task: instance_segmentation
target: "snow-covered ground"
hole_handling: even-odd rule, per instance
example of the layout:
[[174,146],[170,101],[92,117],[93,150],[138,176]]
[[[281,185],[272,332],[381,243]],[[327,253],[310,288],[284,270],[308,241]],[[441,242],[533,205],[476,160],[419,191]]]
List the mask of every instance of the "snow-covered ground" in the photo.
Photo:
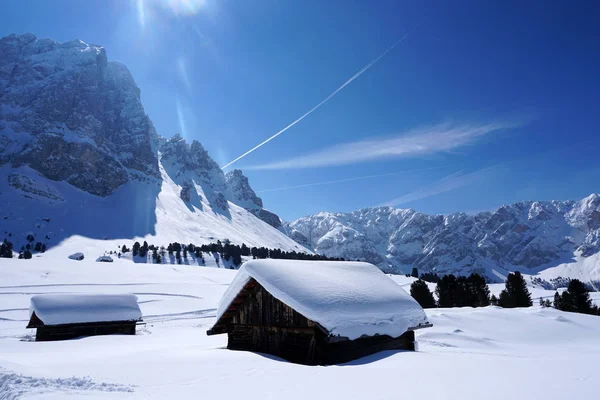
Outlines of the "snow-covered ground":
[[[125,259],[115,259],[115,263],[95,263],[92,258],[81,261],[68,260],[65,254],[53,250],[31,260],[0,260],[0,399],[33,398],[39,399],[188,398],[304,399],[307,395],[319,399],[395,399],[402,398],[449,399],[471,399],[590,398],[597,394],[597,379],[600,373],[600,318],[533,307],[526,309],[473,308],[427,310],[428,319],[435,327],[417,331],[419,352],[388,351],[338,366],[313,367],[291,364],[271,356],[226,350],[226,335],[206,336],[206,331],[215,321],[217,304],[237,271],[218,268],[210,261],[207,266],[137,264]],[[26,329],[30,296],[41,293],[133,293],[138,296],[146,325],[134,336],[103,336],[56,342],[32,342],[34,331]],[[551,296],[554,292],[532,287],[533,298]],[[407,289],[413,279],[396,275],[393,279]],[[491,290],[497,294],[503,285],[492,285]]]

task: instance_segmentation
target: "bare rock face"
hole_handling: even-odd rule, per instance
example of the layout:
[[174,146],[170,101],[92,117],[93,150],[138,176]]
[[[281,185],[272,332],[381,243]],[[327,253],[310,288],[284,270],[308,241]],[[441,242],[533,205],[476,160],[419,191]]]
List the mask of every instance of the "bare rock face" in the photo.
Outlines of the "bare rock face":
[[238,203],[243,205],[248,208],[256,207],[261,208],[263,207],[262,199],[258,197],[250,185],[247,177],[239,169],[235,169],[225,174],[226,181],[230,198],[235,199]]
[[190,202],[191,198],[191,192],[193,187],[191,182],[187,179],[183,181],[183,182],[180,193],[180,198],[184,201],[188,203]]
[[526,272],[555,265],[559,260],[575,256],[589,257],[600,252],[600,196],[594,194],[580,201],[522,202],[504,206],[493,212],[486,212],[470,215],[459,213],[448,215],[428,215],[408,209],[397,209],[388,207],[363,209],[350,213],[320,213],[301,218],[285,226],[285,230],[291,238],[313,250],[328,256],[370,261],[391,272],[410,272],[411,267],[417,267],[420,272],[467,274],[474,272],[485,274],[490,281],[500,280],[493,270],[519,270]]
[[160,177],[154,141],[157,135],[149,118],[145,113],[140,100],[140,92],[127,68],[120,63],[109,62],[104,48],[79,41],[60,43],[47,39],[37,39],[33,34],[7,36],[0,40],[0,138],[0,165],[11,161],[15,166],[28,165],[50,179],[65,180],[77,188],[99,196],[109,195],[118,187],[128,181],[132,173],[137,176]]
[[253,214],[258,218],[278,229],[282,229],[282,221],[280,217],[274,213],[263,208],[263,202],[261,198],[257,196],[255,192],[250,185],[247,177],[239,169],[235,169],[225,174],[227,189],[227,198],[234,203],[244,208]]

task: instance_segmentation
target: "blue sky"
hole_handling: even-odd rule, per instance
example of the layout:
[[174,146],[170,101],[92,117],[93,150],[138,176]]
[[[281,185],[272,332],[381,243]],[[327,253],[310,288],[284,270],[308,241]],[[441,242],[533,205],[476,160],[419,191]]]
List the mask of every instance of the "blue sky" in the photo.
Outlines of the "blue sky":
[[348,211],[376,205],[393,205],[430,213],[475,212],[526,199],[577,199],[599,191],[600,99],[600,3],[591,1],[497,1],[327,1],[113,0],[59,1],[5,0],[0,5],[0,35],[29,32],[61,41],[79,39],[106,47],[109,58],[127,64],[142,92],[142,102],[160,134],[168,137],[180,132],[189,140],[198,139],[222,167],[284,128],[329,96],[345,82],[407,34],[405,39],[342,90],[291,128],[230,166],[243,170],[268,207],[288,220],[319,211]]

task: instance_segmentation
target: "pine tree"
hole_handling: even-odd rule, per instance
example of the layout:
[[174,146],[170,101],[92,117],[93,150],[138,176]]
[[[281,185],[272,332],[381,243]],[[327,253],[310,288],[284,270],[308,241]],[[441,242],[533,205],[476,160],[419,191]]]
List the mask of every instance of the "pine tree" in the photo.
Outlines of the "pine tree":
[[564,311],[583,313],[590,314],[593,312],[593,306],[588,291],[580,280],[576,279],[572,279],[569,283],[567,290],[563,292],[559,299],[557,309]]
[[484,278],[480,275],[476,273],[472,273],[468,279],[469,288],[471,296],[471,306],[476,307],[484,307],[490,305],[490,293],[489,288]]
[[418,270],[416,267],[413,267],[411,273],[411,277],[417,278],[419,277]]
[[410,291],[410,295],[424,308],[432,308],[436,307],[435,300],[432,293],[429,288],[426,282],[420,279],[411,283]]
[[498,305],[498,300],[496,296],[494,295],[492,295],[490,299],[490,303],[491,305],[496,306]]
[[132,254],[134,257],[138,255],[139,251],[141,246],[139,242],[136,241],[133,246],[132,249]]
[[562,299],[559,293],[557,292],[555,292],[554,299],[554,308],[556,308],[558,310],[562,310],[563,308],[562,303]]
[[527,307],[532,306],[531,294],[529,292],[525,281],[519,271],[509,274],[505,284],[505,288],[501,293],[498,302],[500,306],[504,308]]
[[244,244],[246,243],[242,243],[241,250],[241,255],[244,256],[250,256],[250,248],[249,248]]
[[5,238],[3,242],[0,246],[0,258],[13,258],[13,251],[12,253],[13,248],[13,244],[6,239]]
[[457,284],[456,278],[453,274],[443,276],[437,284],[435,291],[437,295],[438,299],[438,306],[446,308],[449,307],[454,307],[456,303],[455,296]]

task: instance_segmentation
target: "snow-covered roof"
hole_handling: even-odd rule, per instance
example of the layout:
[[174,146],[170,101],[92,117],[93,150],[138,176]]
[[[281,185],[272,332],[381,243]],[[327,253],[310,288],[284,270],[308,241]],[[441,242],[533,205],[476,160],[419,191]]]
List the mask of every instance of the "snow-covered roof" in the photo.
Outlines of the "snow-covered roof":
[[398,337],[408,330],[427,323],[427,317],[420,305],[399,286],[374,265],[362,262],[281,260],[267,259],[249,261],[242,266],[221,300],[217,312],[217,322],[222,317],[238,294],[252,278],[265,288],[270,294],[305,317],[320,324],[332,335],[347,337],[352,340],[364,335],[371,336],[377,334]]
[[84,254],[80,252],[76,252],[76,253],[69,255],[68,258],[74,260],[83,260],[84,258]]
[[29,313],[31,319],[33,312],[46,325],[56,325],[78,323],[121,321],[134,321],[141,320],[142,314],[137,301],[137,296],[130,294],[45,294],[32,296]]

